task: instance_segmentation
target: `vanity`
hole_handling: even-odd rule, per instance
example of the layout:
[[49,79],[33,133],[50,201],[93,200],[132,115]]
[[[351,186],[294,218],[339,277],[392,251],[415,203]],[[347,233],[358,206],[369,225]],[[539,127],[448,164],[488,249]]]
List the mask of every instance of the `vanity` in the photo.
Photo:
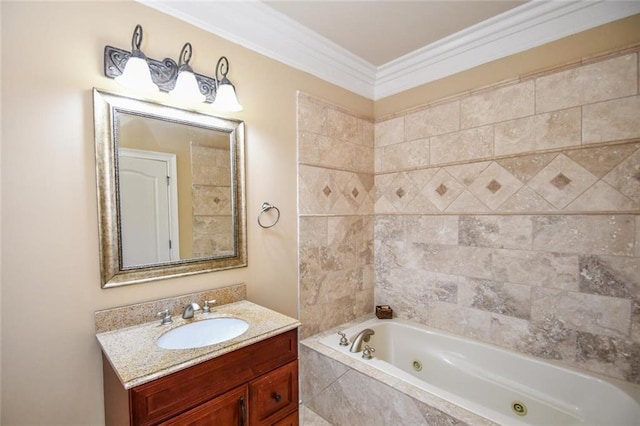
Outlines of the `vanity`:
[[[106,425],[244,425],[272,425],[283,426],[298,425],[298,321],[250,302],[243,300],[216,307],[209,313],[197,313],[193,319],[184,319],[177,315],[170,324],[161,324],[161,320],[103,332],[96,335],[103,352],[103,366]],[[219,318],[237,318],[249,324],[247,330],[235,338],[203,347],[180,349],[162,349],[157,343],[160,337],[170,331],[188,324]]]

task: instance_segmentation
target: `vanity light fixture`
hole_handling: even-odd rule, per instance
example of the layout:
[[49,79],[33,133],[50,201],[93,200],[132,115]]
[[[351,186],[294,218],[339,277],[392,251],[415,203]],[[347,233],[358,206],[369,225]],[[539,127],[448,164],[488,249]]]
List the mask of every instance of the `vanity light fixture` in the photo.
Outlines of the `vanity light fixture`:
[[153,93],[158,91],[158,87],[152,80],[146,56],[142,52],[140,48],[143,37],[143,31],[141,25],[136,25],[132,37],[131,43],[132,51],[125,63],[124,69],[121,74],[114,79],[125,88],[134,89],[147,93]]
[[[228,80],[227,75],[229,71],[229,64],[228,59],[223,55],[218,61],[216,66],[215,75],[217,86],[217,96],[213,103],[213,105],[216,109],[235,112],[236,111],[240,111],[244,108],[239,103],[235,92],[235,88],[232,83]],[[222,79],[219,78],[219,72],[221,73]]]
[[186,102],[200,103],[205,101],[206,97],[201,93],[196,79],[192,69],[189,64],[190,59],[192,55],[192,46],[188,41],[183,47],[181,51],[178,66],[178,73],[174,89],[169,92],[171,95],[180,100]]
[[[229,70],[229,61],[224,55],[220,58],[216,66],[216,73],[214,77],[210,77],[194,72],[189,64],[192,54],[192,47],[190,43],[186,43],[183,47],[180,54],[179,63],[170,58],[159,61],[145,56],[140,49],[142,38],[142,29],[141,25],[136,25],[132,40],[132,48],[131,52],[110,46],[105,46],[104,53],[104,73],[107,77],[116,79],[128,88],[145,94],[154,91],[160,90],[169,93],[182,101],[187,101],[193,104],[202,102],[211,103],[216,110],[235,112],[243,110],[237,99],[234,86],[227,77]],[[140,68],[150,76],[146,83],[129,79],[129,71],[130,65]],[[221,78],[217,78],[220,71]]]

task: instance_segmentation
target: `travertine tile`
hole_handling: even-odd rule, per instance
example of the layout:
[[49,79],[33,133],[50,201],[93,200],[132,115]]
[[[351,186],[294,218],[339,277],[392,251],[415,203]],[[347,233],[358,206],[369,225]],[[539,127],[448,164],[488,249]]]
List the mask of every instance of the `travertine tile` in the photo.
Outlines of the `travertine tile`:
[[364,146],[371,148],[375,147],[375,126],[373,122],[368,120],[363,119],[359,119],[360,134],[359,143]]
[[635,143],[618,145],[592,148],[586,148],[570,150],[565,151],[564,154],[577,163],[599,178],[603,177],[627,158],[635,151],[640,149],[640,144]]
[[396,258],[395,263],[417,269],[421,269],[434,272],[462,275],[469,277],[492,279],[491,262],[491,258],[492,250],[487,248],[415,243],[406,243],[406,252],[402,252],[403,256],[401,259]]
[[536,192],[527,186],[524,186],[500,206],[500,210],[505,212],[528,213],[550,212],[558,210],[557,209]]
[[489,247],[498,248],[523,249],[530,249],[532,242],[532,226],[531,217],[527,216],[466,216],[460,216],[459,223],[459,244],[465,246]]
[[546,319],[555,318],[563,322],[570,329],[608,336],[619,337],[625,337],[629,335],[631,322],[631,300],[611,297],[571,292],[545,288],[533,287],[531,297],[532,302],[531,319],[537,322],[542,322]]
[[405,141],[404,116],[400,116],[392,119],[376,123],[375,126],[375,147],[379,147],[396,144]]
[[299,131],[305,131],[323,135],[327,122],[327,106],[303,94],[298,93],[298,104],[297,113],[298,117],[297,126]]
[[404,224],[406,241],[433,244],[441,244],[458,245],[458,216],[404,216]]
[[448,303],[440,302],[433,302],[431,308],[429,325],[446,331],[459,334],[485,342],[490,341],[491,313],[479,309],[464,307]]
[[603,180],[630,198],[635,201],[640,202],[640,149],[639,149],[622,162],[604,177]]
[[586,105],[582,108],[582,139],[584,144],[603,142],[634,138],[640,137],[640,120],[637,119],[640,115],[640,96],[634,96],[630,97],[594,104]]
[[539,154],[520,156],[496,160],[497,163],[504,168],[519,180],[526,183],[537,174],[555,158],[557,154],[551,153],[546,154]]
[[639,215],[635,217],[635,257],[636,257],[640,258],[640,215]]
[[526,81],[526,82],[515,84],[486,91],[461,100],[460,110],[461,108],[461,128],[463,129],[480,126],[532,115],[534,112],[534,81]]
[[575,361],[576,347],[576,332],[567,328],[563,322],[555,318],[546,319],[540,322],[533,322],[517,318],[493,314],[491,326],[491,338],[493,343],[523,353],[547,359],[560,360],[571,363]]
[[593,256],[580,256],[580,272],[579,291],[583,293],[595,294],[599,295],[632,299],[633,298],[640,299],[640,263],[637,258],[614,256]]
[[476,197],[467,190],[464,190],[445,210],[446,212],[451,213],[486,213],[492,211]]
[[405,173],[399,173],[394,175],[393,179],[386,189],[383,190],[381,199],[382,197],[389,201],[396,212],[403,212],[405,208],[415,196],[419,193],[419,189]]
[[640,359],[640,344],[625,339],[601,336],[586,332],[579,332],[577,338],[577,348],[576,359],[579,366],[603,374],[626,380],[632,383],[640,384],[640,365],[637,360]]
[[493,155],[493,126],[485,126],[432,137],[430,141],[431,151],[431,164],[439,164],[460,161],[488,158]]
[[437,207],[441,211],[445,210],[463,191],[464,187],[445,170],[440,168],[434,177],[425,185],[421,192],[425,195],[427,199]]
[[317,164],[320,162],[319,149],[319,139],[324,137],[315,133],[303,131],[298,131],[298,163]]
[[581,144],[581,108],[572,109],[564,110],[517,119],[495,125],[495,155],[504,155],[517,153],[532,152],[547,149],[553,149]]
[[539,77],[535,80],[536,90],[536,113],[552,111],[636,94],[638,85],[637,57],[635,53],[622,56]]
[[195,215],[206,215],[229,214],[231,210],[231,192],[230,187],[202,185],[192,185],[192,213]]
[[410,141],[410,140],[426,138],[431,136],[438,135],[459,130],[459,101],[429,107],[423,110],[411,113],[405,116],[405,140]]
[[571,160],[563,154],[560,154],[540,172],[535,177],[529,181],[527,185],[533,189],[558,209],[564,208],[598,180],[597,178],[576,163]]
[[560,252],[580,254],[597,254],[630,256],[633,252],[633,232],[634,228],[633,217],[624,215],[614,216],[533,216],[533,249],[549,252]]
[[529,286],[495,281],[460,277],[458,284],[458,303],[462,306],[474,308],[493,313],[525,319],[530,319],[531,299],[531,291]]
[[468,188],[475,196],[491,209],[495,210],[522,187],[523,183],[495,162],[492,162]]
[[357,143],[361,141],[360,129],[359,127],[358,118],[354,116],[333,108],[327,108],[327,119],[325,129],[326,135],[336,139]]
[[380,156],[378,164],[377,172],[401,171],[401,170],[427,166],[431,163],[429,159],[430,145],[428,139],[419,139],[414,141],[386,146],[376,150],[376,154]]
[[512,250],[504,250],[498,249],[493,252],[492,259],[492,266],[495,279],[515,283],[574,291],[578,291],[578,269],[579,263],[577,255],[570,255],[558,253],[548,253],[536,251]]
[[640,206],[640,202],[636,202],[621,193],[603,181],[598,181],[564,209],[567,211],[579,211],[583,212],[590,211],[615,211],[619,212],[637,210]]
[[468,186],[492,163],[489,161],[483,161],[481,162],[475,162],[467,163],[460,165],[450,166],[444,167],[445,172],[446,171],[461,183],[466,186]]

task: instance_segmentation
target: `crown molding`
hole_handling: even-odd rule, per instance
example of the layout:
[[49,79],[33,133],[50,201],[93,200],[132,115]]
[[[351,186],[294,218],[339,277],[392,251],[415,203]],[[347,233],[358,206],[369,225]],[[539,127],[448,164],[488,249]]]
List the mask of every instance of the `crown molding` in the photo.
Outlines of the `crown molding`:
[[215,2],[207,1],[186,1],[138,0],[138,2],[155,9],[278,61],[370,99],[378,100],[503,57],[517,53],[597,26],[640,13],[640,1],[550,1],[534,0],[408,54],[381,66],[377,67],[257,0]]
[[379,67],[377,73],[374,100],[380,99],[459,72],[578,33],[585,30],[629,16],[640,13],[640,2],[632,1],[532,1],[431,44]]

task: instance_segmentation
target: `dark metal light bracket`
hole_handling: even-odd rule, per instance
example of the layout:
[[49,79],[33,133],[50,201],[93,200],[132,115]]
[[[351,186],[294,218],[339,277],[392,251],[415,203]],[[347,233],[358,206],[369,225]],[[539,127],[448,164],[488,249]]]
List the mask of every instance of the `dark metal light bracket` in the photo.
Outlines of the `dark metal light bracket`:
[[[174,88],[176,82],[178,71],[178,65],[172,58],[166,58],[162,61],[155,60],[151,58],[147,58],[152,80],[162,91],[168,92]],[[130,52],[110,46],[105,46],[104,55],[104,75],[110,78],[114,78],[121,75],[124,69],[125,65],[131,54]],[[203,75],[194,72],[195,77],[200,91],[206,98],[205,102],[211,103],[215,100],[216,94],[216,79]]]

